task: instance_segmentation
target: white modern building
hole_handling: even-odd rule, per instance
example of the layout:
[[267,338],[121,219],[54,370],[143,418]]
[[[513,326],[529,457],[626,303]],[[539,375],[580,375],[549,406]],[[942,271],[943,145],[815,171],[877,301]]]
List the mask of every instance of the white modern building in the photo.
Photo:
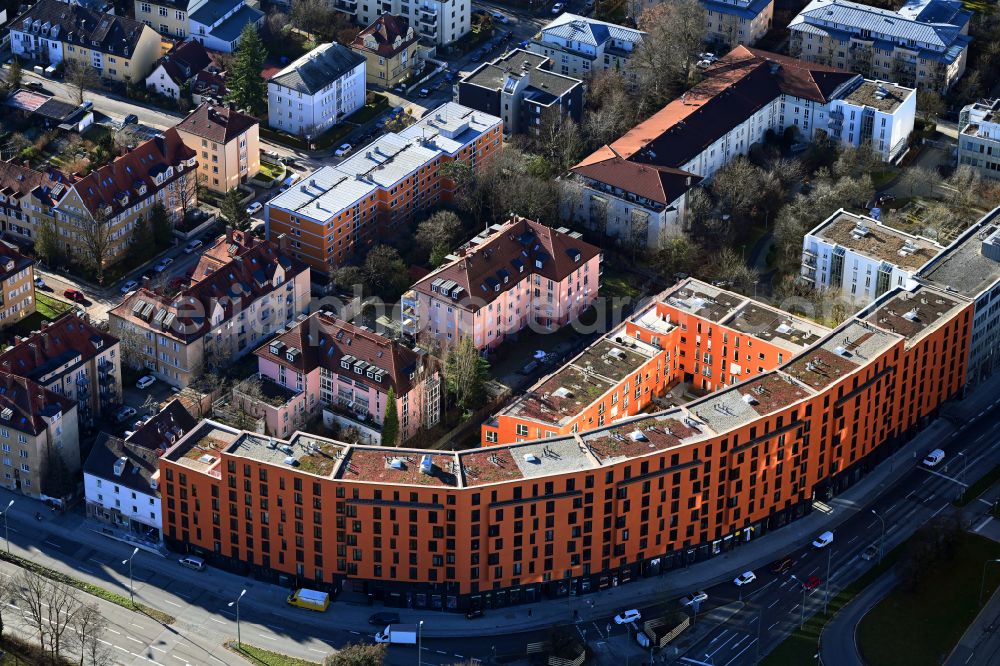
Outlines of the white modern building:
[[685,231],[684,215],[686,192],[699,181],[712,178],[717,171],[738,156],[744,155],[770,131],[780,134],[794,127],[799,141],[829,139],[844,145],[869,146],[885,161],[895,160],[905,152],[915,113],[915,91],[865,79],[857,74],[740,46],[704,73],[706,79],[613,143],[600,148],[571,169],[582,190],[564,202],[564,214],[577,223],[632,247],[657,247],[665,238]]
[[863,305],[873,301],[883,294],[897,287],[911,291],[917,284],[915,277],[918,270],[937,255],[943,248],[932,241],[897,230],[869,217],[856,214],[840,209],[804,236],[801,269],[801,278],[816,289],[837,289],[843,300]]
[[158,455],[155,449],[146,448],[103,432],[95,443],[83,469],[87,516],[119,530],[135,539],[160,541],[162,524],[159,485]]
[[273,76],[268,82],[268,120],[270,127],[309,139],[314,138],[362,107],[366,98],[366,59],[362,56],[336,42],[320,46],[299,58]]
[[406,18],[422,40],[438,46],[450,45],[471,31],[472,0],[381,0],[335,0],[334,5],[337,9],[353,16],[359,25],[369,25],[384,13]]
[[200,43],[207,49],[224,53],[232,53],[238,45],[241,33],[245,26],[251,25],[259,29],[264,21],[264,13],[244,0],[207,0],[194,9],[189,10],[189,36]]
[[972,333],[970,339],[967,378],[967,387],[971,388],[990,377],[1000,364],[1000,208],[996,208],[967,230],[942,252],[921,269],[918,275],[920,280],[974,301]]
[[607,70],[624,72],[626,63],[641,42],[644,32],[623,26],[565,12],[542,28],[528,44],[528,51],[549,57],[552,62],[551,71],[575,78],[583,78],[593,73]]
[[1000,113],[1000,99],[982,100],[964,107],[959,115],[958,164],[972,167],[982,178],[1000,179]]

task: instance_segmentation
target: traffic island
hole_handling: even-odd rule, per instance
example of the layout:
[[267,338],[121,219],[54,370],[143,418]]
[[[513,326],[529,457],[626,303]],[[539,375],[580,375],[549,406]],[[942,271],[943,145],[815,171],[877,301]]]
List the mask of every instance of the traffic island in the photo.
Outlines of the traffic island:
[[249,644],[244,642],[239,645],[234,641],[227,641],[223,646],[229,651],[242,657],[252,664],[267,666],[319,666],[320,662],[317,662],[296,658]]

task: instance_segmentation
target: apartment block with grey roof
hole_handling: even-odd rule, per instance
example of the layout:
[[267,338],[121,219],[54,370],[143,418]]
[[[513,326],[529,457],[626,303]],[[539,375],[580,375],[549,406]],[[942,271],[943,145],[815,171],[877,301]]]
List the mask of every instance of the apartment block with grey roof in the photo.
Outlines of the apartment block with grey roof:
[[551,58],[523,50],[517,49],[479,67],[461,80],[458,85],[458,104],[501,117],[507,133],[537,133],[547,115],[557,113],[580,122],[583,103],[583,84],[581,80],[550,71],[552,64]]
[[794,57],[859,73],[868,78],[889,81],[905,86],[945,93],[961,77],[965,70],[970,38],[968,34],[972,12],[964,9],[961,2],[954,0],[911,0],[896,12],[844,0],[814,0],[790,22],[790,52]]
[[970,166],[983,178],[1000,179],[1000,98],[991,100],[982,100],[965,106],[960,113],[958,128],[958,164]]
[[527,48],[534,53],[550,58],[553,63],[551,70],[560,74],[581,79],[601,71],[624,71],[626,63],[643,39],[644,32],[623,26],[569,13],[565,13],[546,25],[530,40]]

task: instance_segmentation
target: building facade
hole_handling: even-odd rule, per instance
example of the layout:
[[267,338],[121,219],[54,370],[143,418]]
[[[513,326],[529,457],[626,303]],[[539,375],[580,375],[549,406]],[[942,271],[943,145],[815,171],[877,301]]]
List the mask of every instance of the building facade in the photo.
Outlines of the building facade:
[[265,16],[257,7],[249,4],[244,0],[204,0],[197,7],[189,10],[189,36],[200,43],[207,49],[223,53],[231,53],[236,50],[243,29],[249,25],[258,30],[263,24]]
[[[164,527],[167,544],[238,572],[334,591],[348,587],[392,606],[435,609],[496,608],[603,589],[719,555],[808,514],[816,497],[828,500],[857,481],[914,434],[965,382],[972,302],[923,284],[912,291],[893,290],[851,319],[785,358],[777,367],[686,404],[569,436],[450,452],[352,445],[300,432],[280,441],[205,421],[160,458],[165,508]],[[715,327],[724,311],[711,302],[690,300],[676,325],[706,353],[709,341],[723,357],[736,349],[734,336]],[[212,521],[244,507],[247,494],[251,513],[268,512],[267,520]],[[264,501],[303,507],[295,517],[269,513]],[[184,496],[219,497],[219,507],[180,501]],[[741,337],[738,352],[757,356],[756,341]],[[282,532],[304,535],[295,546],[273,535]],[[225,490],[229,486],[244,489],[235,500]]]
[[972,13],[955,0],[910,0],[897,12],[843,0],[813,0],[790,22],[790,53],[797,58],[858,73],[867,78],[891,81],[903,86],[946,93],[964,73],[970,40],[968,33]]
[[761,39],[771,27],[774,13],[774,0],[700,0],[706,12],[706,41],[712,49],[726,50],[742,45],[752,46]]
[[83,467],[83,476],[87,516],[122,531],[132,540],[157,542],[161,539],[162,518],[157,451],[133,444],[126,440],[102,432],[94,444]]
[[77,406],[72,400],[47,389],[27,378],[0,371],[0,415],[0,467],[3,477],[2,484],[6,489],[39,499],[51,497],[61,500],[70,494],[75,476],[80,470],[79,430],[77,419]]
[[958,164],[972,167],[982,178],[1000,179],[1000,118],[996,114],[1000,107],[1000,99],[996,100],[982,100],[964,107],[960,113],[958,143]]
[[200,72],[212,64],[212,60],[202,44],[195,40],[187,40],[178,43],[154,64],[153,70],[146,79],[146,87],[156,93],[177,100],[181,98],[183,88]]
[[916,272],[944,248],[930,240],[899,231],[868,217],[854,214],[840,209],[804,236],[801,278],[817,289],[837,289],[843,299],[863,305],[875,300],[884,293],[896,287],[911,289],[916,286]]
[[188,13],[201,5],[206,0],[134,0],[134,18],[156,31],[160,34],[175,39],[183,40],[189,36],[190,31],[189,26]]
[[440,166],[447,162],[458,160],[476,169],[502,148],[502,119],[450,102],[428,113],[418,122],[397,133],[386,133],[368,145],[357,148],[353,154],[337,165],[325,166],[307,175],[286,191],[277,195],[265,205],[264,214],[268,237],[279,234],[288,235],[292,254],[320,272],[328,274],[371,245],[379,235],[389,233],[412,220],[414,215],[432,206],[451,201],[455,184],[441,175]]
[[[306,421],[321,414],[326,427],[352,434],[358,441],[378,445],[399,445],[410,439],[422,429],[434,427],[440,421],[442,381],[435,364],[429,357],[373,332],[321,312],[312,315],[256,350],[261,380],[285,388],[284,392],[264,390],[266,395],[280,397],[262,402],[267,433],[286,438],[304,425]],[[398,439],[391,443],[383,441],[382,428],[391,392],[394,398],[399,429]]]
[[202,375],[205,370],[222,368],[253,350],[277,331],[308,311],[310,298],[309,268],[289,256],[279,242],[258,241],[252,234],[230,230],[203,253],[193,273],[191,286],[172,297],[143,288],[130,293],[118,306],[109,311],[109,329],[128,339],[145,370],[175,387],[183,388]]
[[366,58],[335,42],[319,46],[291,63],[268,80],[268,121],[270,127],[309,139],[317,137],[334,125],[361,108],[366,102]]
[[0,331],[35,312],[34,260],[24,256],[13,247],[5,243],[0,243]]
[[174,127],[184,144],[197,154],[198,168],[198,178],[208,189],[221,193],[227,192],[254,177],[260,170],[259,122],[256,118],[224,106],[217,107],[212,104],[201,104]]
[[160,55],[160,38],[155,32],[139,22],[123,17],[97,12],[77,4],[70,4],[55,0],[40,0],[10,23],[10,41],[12,53],[27,61],[56,65],[68,61],[75,61],[93,67],[97,76],[118,82],[135,83],[143,81]]
[[628,60],[640,44],[645,32],[623,26],[569,13],[564,13],[545,26],[528,43],[527,50],[551,59],[553,72],[581,80],[601,71],[624,72]]
[[417,282],[403,296],[401,302],[401,331],[416,342],[427,337],[442,347],[450,346],[469,336],[478,350],[493,349],[525,329],[551,332],[571,322],[597,298],[603,256],[599,248],[583,241],[579,235],[564,228],[554,229],[524,218],[515,218],[503,225],[493,225],[457,252],[446,259],[446,263]]
[[75,315],[69,314],[42,326],[41,330],[25,338],[15,337],[13,345],[0,355],[0,371],[27,378],[49,391],[74,401],[78,408],[76,414],[81,424],[90,428],[99,417],[107,417],[122,402],[121,355],[119,341],[115,336],[104,332]]
[[584,86],[582,81],[550,71],[553,64],[548,57],[516,48],[488,63],[481,65],[458,82],[458,104],[503,118],[505,132],[511,133],[538,133],[545,122],[552,122],[551,114],[571,118],[579,124],[582,115]]
[[468,0],[422,0],[412,3],[407,0],[336,0],[334,6],[339,10],[353,16],[359,25],[370,25],[379,17],[386,14],[404,17],[416,30],[419,38],[437,46],[448,46],[470,32],[472,7]]
[[11,161],[0,162],[0,229],[6,238],[22,245],[30,245],[34,243],[39,227],[44,224],[56,224],[52,209],[68,191],[68,185],[73,179],[55,170],[51,170],[44,172],[35,170],[19,162]]
[[370,86],[392,87],[410,78],[422,62],[419,56],[419,36],[405,17],[383,14],[361,31],[350,45],[351,49],[365,58],[366,83]]
[[801,140],[828,139],[843,145],[870,147],[883,161],[897,160],[906,150],[915,115],[915,90],[864,79],[857,74],[739,46],[703,73],[706,79],[616,141],[599,149],[571,169],[580,190],[564,204],[564,212],[571,220],[627,246],[655,248],[668,237],[685,232],[685,200],[688,189],[704,179],[708,179],[736,157],[744,155],[770,132],[794,131]]

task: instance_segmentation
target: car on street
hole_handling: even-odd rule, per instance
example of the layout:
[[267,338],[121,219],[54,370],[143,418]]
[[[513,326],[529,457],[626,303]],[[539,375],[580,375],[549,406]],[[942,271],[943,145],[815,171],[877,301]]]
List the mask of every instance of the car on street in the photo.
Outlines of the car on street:
[[275,161],[279,160],[279,155],[276,151],[269,150],[262,151],[265,156]]
[[834,539],[834,535],[832,531],[827,531],[818,536],[812,543],[812,546],[817,549],[824,548],[832,543]]
[[773,563],[770,570],[775,574],[781,574],[786,572],[791,569],[794,564],[794,559],[790,557],[785,557]]
[[372,615],[368,618],[368,624],[383,627],[393,624],[397,624],[401,622],[399,614],[394,612],[379,612]]
[[816,575],[811,575],[803,582],[802,587],[805,590],[813,590],[817,588],[822,582],[821,578]]
[[68,289],[63,292],[64,297],[72,301],[80,303],[84,303],[86,299],[83,293],[77,290],[72,289]]
[[421,88],[418,92],[418,96],[422,98],[427,98],[430,94],[430,90],[426,88]]
[[203,246],[203,241],[199,239],[194,239],[185,245],[184,252],[190,254],[194,252]]
[[401,94],[405,93],[406,89],[406,85],[400,84],[392,88],[392,91],[397,94]]
[[700,604],[707,600],[708,596],[706,592],[702,591],[698,591],[685,596],[679,600],[681,605],[685,607],[690,606],[695,603]]
[[557,15],[561,13],[565,8],[565,4],[561,2],[554,4],[551,11],[552,15]]
[[25,84],[28,88],[39,90],[44,89],[44,85],[38,81],[30,81]]
[[928,454],[922,461],[925,466],[930,467],[936,467],[945,457],[945,452],[940,449],[935,449]]
[[124,405],[115,413],[114,418],[116,422],[120,424],[125,422],[136,415],[137,413],[136,409],[128,405]]
[[614,622],[619,625],[626,624],[639,621],[641,619],[641,615],[639,611],[635,609],[630,609],[620,613],[614,617]]
[[145,375],[136,381],[136,388],[143,390],[147,389],[151,386],[156,382],[156,378],[151,375]]
[[734,584],[739,587],[752,583],[756,580],[756,576],[754,572],[750,571],[746,571],[738,576],[734,580]]
[[863,560],[870,561],[874,559],[878,556],[879,549],[877,545],[871,544],[863,550],[860,556]]
[[46,283],[42,277],[36,276],[34,279],[34,284],[37,289],[46,289]]
[[136,114],[127,114],[124,118],[122,122],[123,126],[131,124],[138,124],[139,120]]
[[126,294],[138,288],[139,284],[135,279],[130,279],[125,281],[120,288],[120,292],[123,294]]
[[246,208],[246,213],[249,215],[253,215],[262,210],[263,206],[260,202],[253,202]]
[[491,16],[498,22],[502,24],[509,24],[509,18],[501,12],[495,10],[490,12]]
[[465,617],[470,620],[480,618],[484,616],[484,612],[482,608],[477,607],[471,609],[466,612]]
[[353,147],[349,144],[345,143],[338,147],[335,152],[335,156],[339,158],[339,157],[343,157],[350,153]]
[[153,270],[157,273],[161,273],[165,271],[173,263],[174,259],[169,257],[165,257],[156,263]]

